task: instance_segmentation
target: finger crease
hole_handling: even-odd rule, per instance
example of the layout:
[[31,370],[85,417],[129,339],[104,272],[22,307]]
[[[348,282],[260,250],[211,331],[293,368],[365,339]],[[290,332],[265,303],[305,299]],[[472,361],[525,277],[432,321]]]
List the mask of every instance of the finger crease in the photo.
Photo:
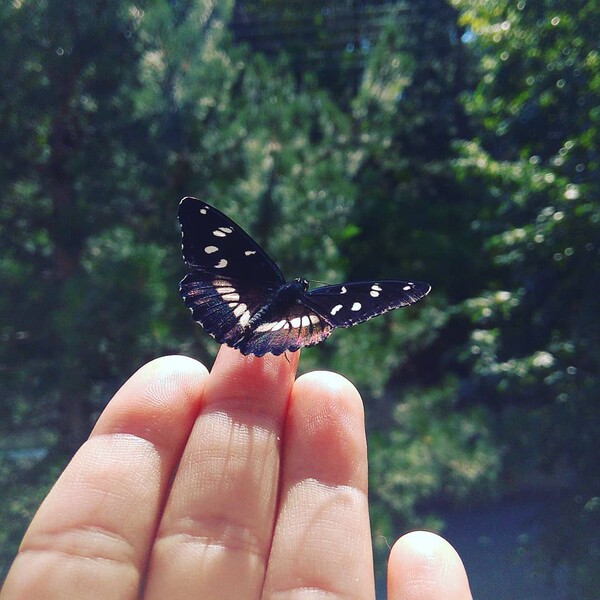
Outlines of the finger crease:
[[270,597],[274,599],[281,600],[300,598],[308,598],[313,597],[321,599],[324,598],[329,598],[339,600],[357,600],[357,596],[329,590],[320,587],[310,586],[298,586],[296,587],[287,588],[275,591],[270,594]]
[[72,558],[89,559],[114,563],[134,565],[135,550],[126,538],[114,532],[101,528],[100,527],[75,527],[60,531],[40,532],[28,538],[18,554],[35,553],[43,553],[65,555]]
[[199,519],[183,518],[178,520],[176,530],[160,535],[161,539],[173,538],[182,540],[186,543],[221,548],[225,550],[239,551],[265,558],[265,543],[263,539],[256,535],[250,527],[235,523],[228,519],[220,518],[205,518]]

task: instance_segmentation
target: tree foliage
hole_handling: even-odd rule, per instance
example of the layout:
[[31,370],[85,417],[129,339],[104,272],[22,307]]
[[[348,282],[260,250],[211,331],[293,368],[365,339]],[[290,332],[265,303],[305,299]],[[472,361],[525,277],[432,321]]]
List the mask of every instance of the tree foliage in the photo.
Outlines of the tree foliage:
[[[600,430],[600,410],[592,392],[600,385],[600,332],[596,291],[600,286],[599,250],[600,222],[598,163],[599,116],[597,99],[600,91],[597,70],[599,16],[593,2],[495,2],[478,5],[456,2],[463,9],[462,20],[472,34],[481,69],[479,83],[465,104],[483,125],[480,143],[466,143],[460,169],[464,177],[479,179],[494,203],[493,223],[486,244],[487,253],[503,273],[496,287],[464,304],[474,326],[465,353],[471,367],[471,399],[475,402],[484,397],[502,407],[503,425],[514,441],[506,466],[521,471],[524,455],[530,468],[555,473],[565,471],[565,490],[560,494],[559,511],[552,514],[552,542],[547,550],[556,563],[567,564],[577,575],[581,594],[591,597],[600,547],[597,542],[600,518],[597,502],[600,480],[592,458]],[[566,539],[574,529],[582,535],[568,544],[555,543],[557,538]]]
[[[215,346],[190,319],[176,292],[183,271],[175,216],[178,198],[191,194],[207,199],[252,232],[288,274],[327,282],[378,277],[421,279],[433,283],[433,294],[421,304],[334,335],[327,343],[303,353],[302,370],[324,365],[342,372],[359,385],[367,404],[375,532],[387,535],[418,523],[441,526],[427,505],[481,500],[513,489],[531,473],[549,473],[561,510],[545,549],[554,562],[568,565],[583,597],[590,592],[597,547],[599,482],[595,462],[600,416],[594,397],[600,366],[598,303],[599,87],[598,13],[592,1],[506,0],[398,3],[383,27],[377,3],[359,14],[373,26],[358,39],[353,28],[340,29],[319,3],[291,3],[275,14],[266,3],[147,0],[134,5],[117,0],[54,3],[13,0],[0,6],[0,117],[3,157],[0,167],[1,379],[0,477],[4,483],[3,521],[15,524],[0,533],[7,564],[30,515],[66,458],[81,442],[113,390],[139,365],[158,354],[183,351],[209,362]],[[256,53],[239,31],[241,11],[281,32],[298,18],[311,29],[304,48],[282,43],[283,52]],[[41,462],[13,458],[19,448],[48,452]]]

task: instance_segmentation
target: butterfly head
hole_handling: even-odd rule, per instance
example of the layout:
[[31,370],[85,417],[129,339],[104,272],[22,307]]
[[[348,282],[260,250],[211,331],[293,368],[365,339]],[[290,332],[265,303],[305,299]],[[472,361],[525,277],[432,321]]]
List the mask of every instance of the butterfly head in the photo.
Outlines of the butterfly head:
[[309,286],[309,282],[305,279],[301,278],[294,278],[294,283],[301,287],[303,292],[307,291]]

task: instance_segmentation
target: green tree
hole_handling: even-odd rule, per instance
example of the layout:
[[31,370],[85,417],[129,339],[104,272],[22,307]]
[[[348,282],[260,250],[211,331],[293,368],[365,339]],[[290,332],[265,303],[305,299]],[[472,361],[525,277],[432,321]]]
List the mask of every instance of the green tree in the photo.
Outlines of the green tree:
[[[165,3],[157,3],[153,10],[145,11],[142,60],[143,87],[139,95],[138,117],[153,122],[151,147],[159,149],[167,168],[154,176],[154,186],[165,199],[162,220],[173,216],[172,198],[190,194],[197,195],[218,207],[244,226],[276,259],[287,276],[339,277],[338,240],[343,237],[353,197],[353,188],[347,177],[347,141],[350,121],[310,77],[300,85],[290,71],[288,59],[268,60],[260,54],[249,55],[247,48],[232,45],[231,34],[222,26],[227,14],[222,3],[219,8],[225,15],[211,25],[215,12],[202,16],[207,6],[200,3],[181,20],[169,19],[170,7]],[[207,337],[197,327],[197,349],[204,347]],[[191,320],[186,312],[184,326],[190,338]],[[198,37],[198,22],[211,30]],[[178,255],[180,273],[184,268]]]
[[10,557],[33,510],[68,453],[83,440],[90,428],[92,417],[125,371],[129,371],[151,354],[155,322],[164,311],[164,289],[159,275],[164,252],[159,247],[142,243],[138,235],[143,196],[139,194],[140,150],[143,140],[133,114],[131,91],[137,87],[138,52],[135,45],[136,14],[118,0],[98,2],[8,2],[0,7],[0,25],[3,53],[0,63],[2,150],[3,159],[0,168],[0,266],[2,285],[0,300],[0,368],[2,395],[0,399],[2,447],[14,450],[23,447],[51,451],[40,465],[8,458],[2,465],[2,522],[10,525],[3,532],[2,557]]
[[597,241],[600,237],[599,176],[599,122],[598,34],[600,23],[596,2],[537,1],[516,3],[500,0],[477,4],[457,1],[475,53],[479,55],[481,78],[466,106],[481,124],[481,144],[466,144],[462,166],[474,182],[478,179],[495,207],[487,244],[488,253],[503,274],[493,289],[465,304],[475,327],[465,350],[474,372],[469,385],[474,398],[485,397],[499,407],[505,437],[514,441],[505,466],[518,473],[526,469],[564,475],[565,487],[548,521],[546,552],[555,563],[567,564],[579,597],[595,597],[600,525],[600,480],[596,466],[596,441],[600,433],[600,410],[595,399],[600,370],[600,332],[597,293],[600,283]]
[[[122,293],[121,311],[128,303],[148,307],[150,281],[160,255],[151,249],[142,256],[132,237],[118,228],[134,226],[141,199],[135,192],[139,165],[135,144],[141,141],[130,118],[133,108],[129,91],[136,85],[137,51],[131,37],[136,22],[122,2],[112,0],[105,2],[75,3],[5,3],[1,12],[4,54],[2,60],[2,122],[5,159],[0,170],[2,270],[4,292],[2,302],[2,361],[8,402],[2,407],[24,424],[51,423],[60,434],[57,441],[65,450],[79,443],[87,430],[88,399],[97,383],[109,381],[116,373],[115,365],[132,366],[130,347],[147,315],[144,308],[128,316],[129,328],[120,328],[123,318],[106,323],[112,298]],[[124,284],[128,277],[137,277],[137,288]]]
[[458,309],[459,303],[482,289],[489,270],[481,252],[484,236],[471,225],[485,212],[476,189],[456,178],[454,164],[458,156],[454,146],[455,140],[470,137],[470,126],[461,104],[461,94],[471,86],[469,55],[461,41],[462,32],[456,22],[457,13],[445,2],[415,2],[397,19],[392,19],[371,55],[359,93],[353,104],[356,202],[352,215],[354,231],[343,248],[353,280],[380,277],[421,279],[432,283],[432,295],[416,307],[381,318],[359,331],[348,332],[346,344],[338,350],[335,363],[338,368],[350,361],[357,365],[353,375],[366,389],[370,447],[372,492],[375,499],[374,520],[376,532],[400,531],[421,521],[424,525],[440,527],[440,523],[417,509],[435,498],[457,501],[479,491],[482,498],[492,490],[500,462],[484,408],[463,409],[459,403],[459,379],[464,370],[458,359],[457,348],[469,337],[470,325]]

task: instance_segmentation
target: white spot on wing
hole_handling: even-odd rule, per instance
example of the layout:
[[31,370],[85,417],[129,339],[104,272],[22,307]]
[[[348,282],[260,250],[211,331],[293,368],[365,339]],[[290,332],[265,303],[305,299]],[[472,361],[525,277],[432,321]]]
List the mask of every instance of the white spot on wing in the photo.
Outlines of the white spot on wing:
[[228,263],[229,262],[225,259],[222,259],[213,267],[221,269],[226,267]]
[[300,317],[295,317],[290,322],[292,327],[297,328],[301,327],[301,325],[302,321]]
[[[246,327],[250,320],[251,316],[250,312],[246,309],[245,311],[241,316],[239,320],[240,325],[242,325],[242,327]],[[242,306],[247,307],[245,306],[247,305],[243,304],[239,306]]]
[[256,254],[256,251],[251,250],[247,250],[243,253],[247,256],[250,256]]
[[217,292],[222,295],[231,293],[236,291],[235,288],[227,285],[225,286],[220,286],[216,288]]
[[382,288],[378,285],[380,284],[373,284],[371,287],[372,290],[381,292],[382,290]]
[[302,316],[301,323],[302,327],[306,327],[309,326],[311,322],[308,316]]
[[233,229],[229,227],[219,227],[219,228],[213,231],[213,235],[217,237],[224,237],[229,234],[233,232]]
[[370,296],[374,297],[378,297],[380,295],[379,291],[377,291],[372,289],[370,292]]
[[342,286],[340,292],[340,294],[344,294],[347,293],[347,290],[345,286]]
[[408,291],[412,289],[414,286],[415,285],[411,283],[403,287],[403,288],[404,291]]
[[312,324],[316,324],[320,322],[320,320],[318,316],[314,314],[310,314],[309,317],[309,319]]
[[281,320],[274,325],[272,329],[273,331],[277,331],[281,329],[285,326],[288,326],[285,328],[289,328],[289,324],[285,320]]
[[214,246],[208,246],[204,248],[205,253],[207,254],[211,254],[218,251],[218,247]]
[[241,317],[246,311],[247,313],[247,305],[243,303],[237,305],[233,311],[233,312],[236,317]]
[[272,331],[277,331],[281,329],[285,326],[286,322],[285,320],[280,320],[282,321],[264,323],[260,325],[256,329],[256,333],[260,333]]
[[207,214],[208,210],[205,208],[200,208],[200,211],[199,212],[204,215],[205,214]]
[[342,304],[338,304],[331,309],[330,314],[333,316],[342,309],[343,305]]
[[229,302],[239,302],[241,296],[237,293],[233,292],[231,293],[223,294],[222,297],[223,300]]
[[361,309],[362,307],[361,303],[357,302],[354,302],[351,308],[352,311],[357,311]]

